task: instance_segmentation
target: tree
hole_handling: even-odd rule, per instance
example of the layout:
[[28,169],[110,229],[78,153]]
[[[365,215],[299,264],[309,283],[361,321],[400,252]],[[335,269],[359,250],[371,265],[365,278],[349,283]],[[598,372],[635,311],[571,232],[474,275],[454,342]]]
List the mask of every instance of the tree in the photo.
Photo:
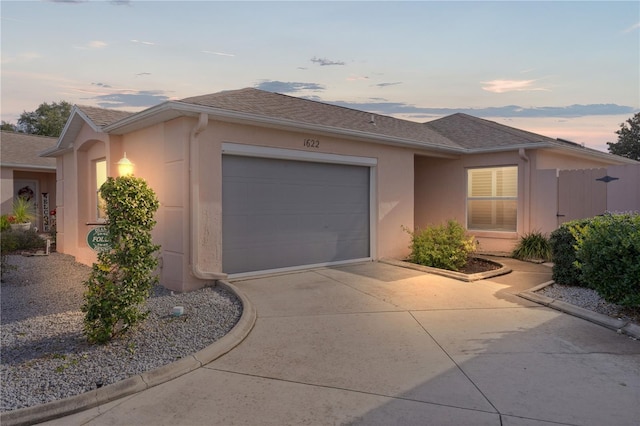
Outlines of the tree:
[[0,130],[5,131],[13,131],[13,132],[17,131],[16,126],[13,124],[2,120],[0,127]]
[[619,130],[615,132],[618,136],[618,142],[607,142],[609,152],[618,155],[639,161],[640,161],[640,113],[636,113],[633,117],[629,118],[626,122],[621,124]]
[[16,127],[18,131],[25,133],[39,135],[57,137],[61,134],[65,124],[70,115],[72,106],[71,104],[65,101],[55,102],[50,104],[46,103],[42,103],[35,111],[29,112],[23,112],[20,116]]

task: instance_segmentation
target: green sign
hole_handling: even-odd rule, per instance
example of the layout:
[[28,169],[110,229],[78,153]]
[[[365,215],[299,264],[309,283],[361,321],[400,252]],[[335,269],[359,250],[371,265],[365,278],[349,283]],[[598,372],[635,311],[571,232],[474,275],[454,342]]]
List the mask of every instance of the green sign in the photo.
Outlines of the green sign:
[[100,226],[92,229],[87,235],[87,243],[90,248],[97,252],[110,250],[111,246],[108,237],[107,227]]

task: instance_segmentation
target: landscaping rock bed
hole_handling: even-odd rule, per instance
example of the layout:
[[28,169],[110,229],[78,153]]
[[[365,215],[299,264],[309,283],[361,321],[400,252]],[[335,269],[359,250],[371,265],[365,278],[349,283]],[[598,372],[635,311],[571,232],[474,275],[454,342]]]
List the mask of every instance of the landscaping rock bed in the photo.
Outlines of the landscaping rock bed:
[[[189,293],[175,294],[157,285],[147,303],[150,314],[142,325],[125,336],[104,345],[88,345],[82,332],[84,315],[81,311],[84,289],[83,282],[90,272],[90,268],[75,262],[72,257],[53,252],[50,256],[29,257],[14,255],[8,257],[8,263],[16,266],[17,270],[6,272],[1,288],[1,319],[0,412],[33,406],[83,393],[165,365],[205,348],[229,332],[242,316],[242,304],[234,294],[222,288],[207,288]],[[184,315],[177,317],[170,315],[174,306],[184,306]]]

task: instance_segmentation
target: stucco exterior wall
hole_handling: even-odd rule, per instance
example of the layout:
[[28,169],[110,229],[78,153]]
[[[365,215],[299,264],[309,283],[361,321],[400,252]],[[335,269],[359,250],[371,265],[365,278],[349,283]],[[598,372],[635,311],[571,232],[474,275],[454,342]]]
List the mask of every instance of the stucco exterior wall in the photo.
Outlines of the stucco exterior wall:
[[[196,118],[182,117],[145,129],[120,136],[97,135],[86,126],[76,141],[74,150],[58,158],[58,185],[63,195],[58,204],[58,246],[60,251],[76,256],[79,262],[92,264],[97,256],[86,244],[86,234],[91,228],[91,205],[87,195],[91,190],[90,164],[97,158],[107,158],[111,176],[117,175],[117,168],[113,166],[125,151],[135,166],[134,175],[145,179],[158,196],[160,207],[156,215],[157,225],[153,233],[154,243],[162,245],[160,281],[165,287],[179,291],[189,291],[204,286],[207,280],[196,278],[193,265],[204,271],[222,273],[222,147],[224,143],[241,144],[338,155],[374,158],[378,160],[372,182],[375,211],[373,215],[375,222],[372,228],[373,258],[389,257],[402,258],[408,254],[409,237],[400,226],[413,227],[414,200],[413,185],[414,154],[412,150],[300,132],[256,127],[211,120],[203,131],[194,139],[192,133],[197,124]],[[307,148],[302,144],[305,138],[320,140],[320,148]],[[191,223],[191,205],[197,206],[198,225]],[[190,166],[191,148],[195,149],[196,167]],[[191,186],[190,171],[197,173]],[[192,234],[198,246],[192,243]],[[191,200],[192,194],[197,202]]]
[[605,167],[613,163],[602,160],[573,156],[563,152],[548,150],[539,150],[535,152],[537,169],[556,169],[560,170],[583,169]]
[[512,250],[516,243],[519,235],[528,230],[529,226],[529,212],[525,210],[525,199],[530,196],[531,184],[529,173],[531,167],[526,160],[520,157],[517,151],[491,154],[472,155],[450,160],[416,156],[415,163],[415,225],[419,228],[443,224],[452,218],[466,227],[466,212],[467,168],[506,166],[518,166],[518,197],[517,232],[505,232],[469,231],[479,242],[479,250],[490,252],[504,252]]
[[[221,201],[222,197],[222,143],[242,144],[265,147],[271,147],[310,152],[375,158],[379,161],[375,168],[374,195],[377,207],[373,238],[376,242],[372,258],[390,257],[401,258],[408,253],[409,236],[401,230],[401,225],[413,227],[413,151],[408,149],[388,147],[370,143],[349,141],[332,137],[228,123],[213,120],[198,138],[199,162],[199,196],[200,214],[205,219],[198,235],[200,239],[201,255],[199,262],[208,269],[221,271],[222,259],[221,253],[222,215]],[[307,137],[320,141],[320,148],[305,148],[303,142]]]

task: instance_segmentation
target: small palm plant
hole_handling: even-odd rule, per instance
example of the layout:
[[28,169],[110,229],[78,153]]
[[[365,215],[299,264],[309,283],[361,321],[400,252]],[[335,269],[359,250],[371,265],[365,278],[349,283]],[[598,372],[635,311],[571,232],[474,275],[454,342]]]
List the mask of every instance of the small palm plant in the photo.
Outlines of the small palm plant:
[[17,197],[13,203],[13,209],[12,213],[9,217],[9,222],[17,224],[22,224],[32,222],[35,218],[35,209],[33,203],[29,200],[23,197]]
[[551,247],[547,236],[537,231],[533,231],[533,232],[523,235],[512,253],[512,257],[520,260],[535,261],[551,261]]

